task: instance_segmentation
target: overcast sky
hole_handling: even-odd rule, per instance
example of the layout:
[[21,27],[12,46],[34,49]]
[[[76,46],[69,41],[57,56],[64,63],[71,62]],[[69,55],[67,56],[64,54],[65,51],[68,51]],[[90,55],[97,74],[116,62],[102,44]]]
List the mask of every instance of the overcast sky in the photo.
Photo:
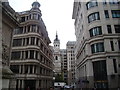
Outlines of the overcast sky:
[[[73,5],[74,0],[37,0],[38,1],[41,5],[40,9],[42,13],[42,18],[46,26],[48,33],[50,39],[53,44],[53,40],[55,39],[56,31],[58,32],[58,37],[60,40],[61,49],[65,49],[66,47],[67,40],[68,41],[74,41],[76,40],[75,35],[74,24],[74,20],[72,19]],[[16,12],[20,12],[28,10],[30,10],[32,6],[30,5],[35,1],[37,1],[35,0],[8,0],[10,5]],[[52,43],[51,45],[53,45]]]

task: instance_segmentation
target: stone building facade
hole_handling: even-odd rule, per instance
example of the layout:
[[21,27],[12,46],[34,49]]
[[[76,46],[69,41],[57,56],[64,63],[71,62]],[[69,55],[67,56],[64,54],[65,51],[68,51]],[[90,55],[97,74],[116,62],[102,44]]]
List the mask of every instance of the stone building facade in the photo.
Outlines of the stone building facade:
[[66,45],[67,57],[67,64],[68,78],[68,85],[74,86],[75,84],[75,67],[76,63],[75,56],[75,41],[68,41]]
[[75,33],[77,41],[76,44],[76,51],[75,51],[77,67],[76,79],[77,87],[80,88],[105,88],[105,90],[110,89],[116,88],[120,87],[120,41],[120,23],[119,25],[120,19],[120,10],[119,5],[120,7],[120,2],[117,0],[104,0],[100,2],[99,0],[87,0],[83,2],[82,0],[75,0],[73,8],[73,13],[72,17],[75,21],[74,26],[75,24]]
[[51,42],[48,36],[48,31],[47,33],[46,27],[41,17],[42,16],[41,12],[40,8],[39,10],[40,5],[37,1],[32,3],[32,8],[28,11],[18,12],[18,17],[20,24],[19,28],[16,28],[14,31],[13,42],[12,46],[11,59],[10,66],[11,70],[15,73],[16,81],[16,90],[25,89],[30,88],[30,90],[35,90],[38,88],[45,88],[43,89],[48,88],[52,86],[53,74],[53,54],[49,44],[51,43]]
[[[1,8],[0,12],[1,10],[0,14],[3,16],[0,16],[0,29],[1,27],[0,33],[0,77],[1,75],[0,80],[1,84],[0,85],[1,85],[2,85],[2,89],[6,89],[7,90],[9,87],[9,83],[12,79],[13,72],[10,69],[10,60],[11,56],[10,52],[11,54],[12,42],[13,32],[14,28],[18,27],[19,25],[19,21],[18,23],[16,13],[9,4],[10,3],[6,0],[7,1],[0,1],[0,10]],[[2,29],[1,26],[1,24],[2,25]],[[0,87],[1,90],[1,86],[0,86]]]
[[55,74],[61,74],[61,63],[60,50],[60,39],[59,41],[58,36],[56,32],[56,37],[53,43],[54,47],[53,45],[54,53],[54,65],[55,63],[54,68]]
[[60,49],[61,62],[61,69],[63,76],[64,81],[67,85],[68,83],[68,73],[67,66],[68,68],[67,63],[67,50],[65,49]]

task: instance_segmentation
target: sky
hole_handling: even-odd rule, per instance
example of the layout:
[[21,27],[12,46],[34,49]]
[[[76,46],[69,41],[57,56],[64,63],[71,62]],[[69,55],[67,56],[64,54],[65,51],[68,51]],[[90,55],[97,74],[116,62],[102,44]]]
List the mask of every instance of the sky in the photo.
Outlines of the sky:
[[[56,31],[57,31],[58,37],[60,41],[60,47],[61,49],[65,49],[66,47],[66,43],[69,41],[74,41],[76,40],[75,33],[74,24],[74,20],[72,18],[73,8],[73,4],[74,0],[37,0],[38,1],[41,5],[40,9],[42,14],[42,18],[46,26],[48,33],[50,39],[52,43],[51,44],[52,46],[56,35]],[[30,10],[32,6],[30,5],[35,1],[37,1],[35,0],[8,0],[10,5],[16,12],[20,12],[28,10]]]

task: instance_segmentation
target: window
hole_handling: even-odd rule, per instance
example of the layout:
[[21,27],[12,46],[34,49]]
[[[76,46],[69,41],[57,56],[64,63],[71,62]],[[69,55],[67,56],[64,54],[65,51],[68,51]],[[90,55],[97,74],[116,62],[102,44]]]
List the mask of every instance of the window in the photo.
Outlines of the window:
[[22,34],[23,32],[23,27],[20,27],[14,30],[14,34]]
[[27,45],[29,45],[29,38],[26,38],[27,42]]
[[34,50],[30,50],[30,59],[34,59]]
[[19,73],[19,65],[11,65],[10,68],[13,72],[14,73]]
[[98,4],[96,0],[93,0],[91,1],[86,4],[87,8],[88,9],[93,7],[98,6]]
[[21,17],[21,22],[25,22],[25,17]]
[[120,33],[120,25],[114,25],[115,31],[115,33]]
[[14,39],[13,42],[13,46],[21,46],[22,44],[22,39]]
[[[100,81],[107,80],[107,74],[106,65],[106,61],[104,60],[100,60],[102,61],[97,61],[93,62],[93,66],[94,78],[95,81]],[[106,84],[102,84],[101,87],[99,83],[99,86],[96,82],[96,87],[100,88],[104,88],[107,87]],[[106,90],[106,89],[105,88],[105,90]]]
[[111,25],[107,25],[107,27],[108,33],[112,33]]
[[114,51],[114,46],[113,41],[110,41],[111,46],[111,50]]
[[105,18],[109,18],[109,15],[108,10],[106,10],[104,11],[105,17]]
[[58,60],[58,56],[57,57],[56,55],[55,60]]
[[99,13],[100,12],[96,12],[91,14],[88,16],[88,21],[89,23],[96,20],[100,20]]
[[117,73],[117,68],[116,59],[113,59],[113,61],[114,73]]
[[95,27],[89,30],[90,34],[90,37],[100,35],[102,34],[102,31],[101,26],[97,26],[99,27]]
[[120,18],[120,10],[114,10],[110,11],[112,12],[112,17],[115,18]]
[[37,20],[38,19],[38,15],[37,14],[33,14],[33,19]]
[[20,60],[20,58],[21,52],[19,51],[14,51],[16,52],[12,52],[11,59],[14,60]]
[[28,51],[25,51],[25,59],[28,59]]
[[36,32],[36,25],[32,25],[32,29],[31,32]]
[[35,45],[35,37],[31,37],[31,45]]
[[120,40],[118,40],[118,45],[120,51]]
[[98,43],[96,43],[91,45],[91,47],[92,53],[103,52],[104,52],[104,43],[102,42]]
[[109,0],[109,3],[112,4],[119,4],[120,2],[117,0]]

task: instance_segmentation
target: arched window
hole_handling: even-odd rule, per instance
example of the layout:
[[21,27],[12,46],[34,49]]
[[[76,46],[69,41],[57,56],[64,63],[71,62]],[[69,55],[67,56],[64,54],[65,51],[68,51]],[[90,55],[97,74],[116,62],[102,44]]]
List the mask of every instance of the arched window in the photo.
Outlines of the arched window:
[[55,60],[58,60],[58,56],[57,57],[56,55]]

